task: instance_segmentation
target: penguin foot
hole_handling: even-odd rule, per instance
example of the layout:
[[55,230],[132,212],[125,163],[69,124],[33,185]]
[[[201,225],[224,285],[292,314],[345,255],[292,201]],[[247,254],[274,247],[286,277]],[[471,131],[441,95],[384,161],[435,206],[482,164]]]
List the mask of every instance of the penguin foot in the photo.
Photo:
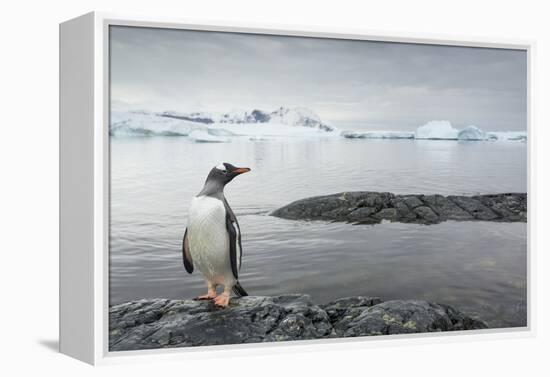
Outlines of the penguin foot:
[[219,296],[215,293],[208,293],[208,294],[196,297],[192,300],[198,301],[207,300],[212,300]]
[[214,298],[214,304],[218,307],[226,307],[229,305],[229,301],[230,299],[229,295],[223,294],[222,294]]

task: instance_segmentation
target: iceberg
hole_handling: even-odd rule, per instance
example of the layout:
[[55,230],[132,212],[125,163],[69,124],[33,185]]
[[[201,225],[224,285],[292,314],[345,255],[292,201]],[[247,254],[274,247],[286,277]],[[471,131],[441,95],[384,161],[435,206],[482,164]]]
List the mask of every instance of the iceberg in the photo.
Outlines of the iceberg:
[[457,140],[471,141],[475,141],[486,140],[487,138],[486,133],[477,127],[472,125],[470,125],[463,129],[458,132]]
[[341,134],[342,137],[350,139],[414,139],[415,137],[414,132],[398,131],[368,131],[364,132],[354,131],[342,131]]
[[521,141],[525,142],[527,139],[527,133],[523,131],[493,131],[485,132],[476,126],[470,125],[461,130],[458,130],[452,127],[451,123],[447,121],[430,121],[416,130],[415,135],[416,139],[449,140],[474,141]]
[[114,136],[187,136],[192,131],[198,128],[204,128],[204,126],[196,123],[187,121],[180,119],[170,118],[158,116],[152,113],[144,111],[132,111],[128,112],[111,112],[110,134]]
[[445,120],[434,120],[429,122],[422,126],[418,127],[415,133],[415,139],[447,140],[457,140],[459,131],[457,129],[453,128],[450,122]]
[[494,141],[512,141],[527,142],[527,132],[519,131],[492,131],[487,133],[487,140]]

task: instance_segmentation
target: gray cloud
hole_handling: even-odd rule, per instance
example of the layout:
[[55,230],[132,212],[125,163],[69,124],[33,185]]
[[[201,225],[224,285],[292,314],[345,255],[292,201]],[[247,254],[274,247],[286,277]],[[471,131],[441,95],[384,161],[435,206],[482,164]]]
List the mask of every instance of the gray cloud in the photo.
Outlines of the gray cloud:
[[448,119],[458,127],[473,124],[487,130],[526,130],[526,79],[527,73],[526,52],[517,50],[494,49],[293,37],[126,27],[111,27],[111,96],[114,104],[153,110],[204,111],[225,111],[256,108],[271,110],[281,106],[305,106],[315,111],[326,121],[342,128],[398,129],[412,130],[429,120]]

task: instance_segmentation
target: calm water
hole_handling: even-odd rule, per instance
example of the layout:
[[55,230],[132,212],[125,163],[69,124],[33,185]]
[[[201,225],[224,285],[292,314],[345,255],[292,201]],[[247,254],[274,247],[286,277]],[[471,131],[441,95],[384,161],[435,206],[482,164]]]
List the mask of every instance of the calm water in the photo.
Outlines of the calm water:
[[308,293],[320,304],[339,297],[357,295],[378,296],[385,300],[419,298],[450,304],[487,321],[492,326],[523,326],[526,320],[526,241],[527,227],[525,223],[450,222],[430,226],[394,223],[365,226],[336,223],[288,221],[268,216],[268,212],[300,198],[344,191],[365,190],[410,193],[470,194],[504,192],[526,192],[527,144],[511,142],[505,143],[444,141],[315,139],[280,140],[260,142],[238,141],[223,144],[195,143],[179,137],[135,138],[111,139],[111,205],[110,296],[111,304],[143,298],[190,298],[205,292],[205,284],[199,272],[189,276],[182,267],[181,245],[190,199],[199,192],[210,169],[222,161],[252,168],[252,172],[238,177],[226,187],[226,195],[239,220],[243,236],[243,265],[240,276],[241,284],[253,295],[274,295],[293,292]]

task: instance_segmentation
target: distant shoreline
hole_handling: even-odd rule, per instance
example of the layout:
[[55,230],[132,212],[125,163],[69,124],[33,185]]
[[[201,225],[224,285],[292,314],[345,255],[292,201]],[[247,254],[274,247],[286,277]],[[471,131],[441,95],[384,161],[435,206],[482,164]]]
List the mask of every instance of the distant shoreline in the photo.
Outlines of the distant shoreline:
[[255,142],[257,138],[274,137],[340,137],[348,139],[395,139],[432,140],[525,142],[527,138],[527,131],[485,131],[473,125],[460,129],[453,128],[451,122],[443,120],[430,121],[412,131],[382,130],[359,130],[339,129],[322,121],[312,110],[304,108],[282,108],[269,112],[259,110],[225,113],[191,112],[192,113],[137,111],[112,111],[109,129],[110,135],[114,137],[127,136],[171,136],[187,137],[198,142],[228,142],[233,138],[253,137]]

